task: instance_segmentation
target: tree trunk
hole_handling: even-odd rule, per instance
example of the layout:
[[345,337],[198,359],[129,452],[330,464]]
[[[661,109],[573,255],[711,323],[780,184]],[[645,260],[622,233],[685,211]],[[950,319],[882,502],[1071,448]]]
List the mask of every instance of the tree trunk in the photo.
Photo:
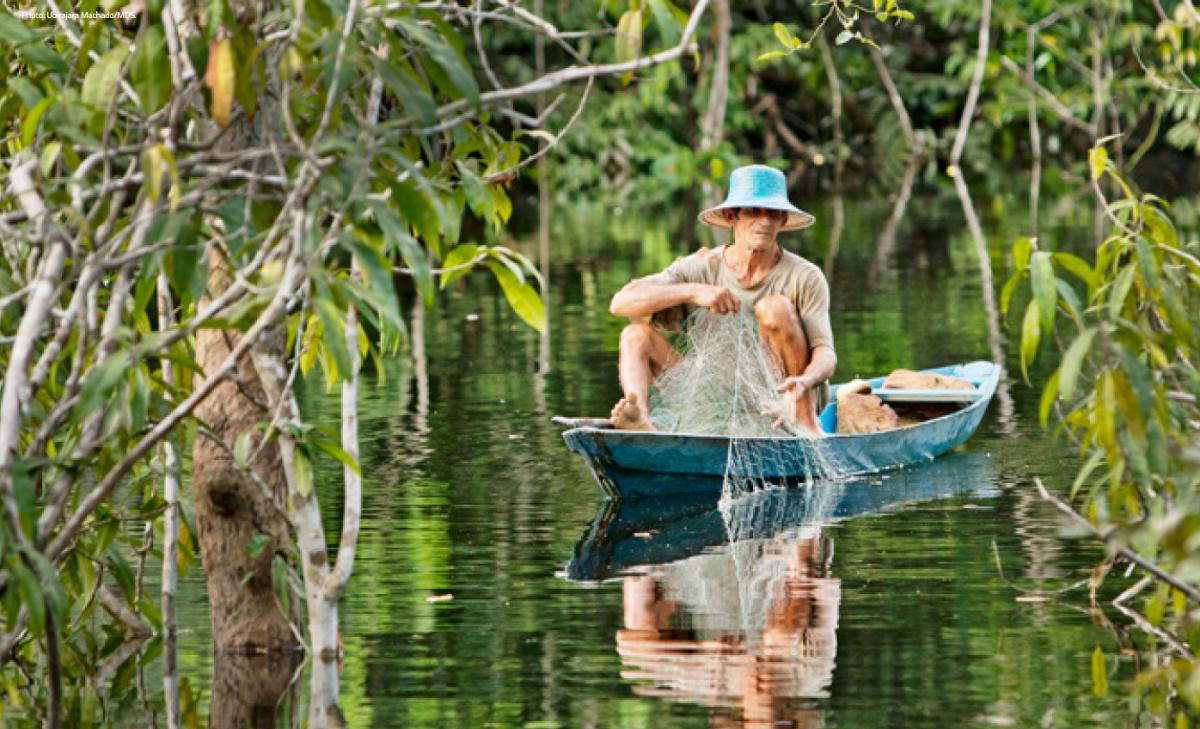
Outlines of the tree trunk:
[[[249,356],[238,363],[236,376],[218,386],[196,410],[197,417],[209,426],[218,443],[203,435],[197,436],[193,451],[192,488],[200,548],[207,583],[214,642],[217,651],[250,652],[290,650],[299,648],[287,615],[278,604],[272,585],[272,560],[277,553],[286,552],[290,544],[289,526],[281,505],[285,503],[286,488],[278,448],[273,442],[258,449],[263,433],[258,425],[270,421],[266,396]],[[202,329],[197,334],[197,360],[206,372],[216,367],[241,338],[237,331]],[[235,464],[231,453],[240,436],[248,433],[257,455],[248,465],[261,479],[260,484]],[[271,540],[257,557],[248,556],[245,546],[259,533]],[[215,264],[208,293],[214,294],[223,286],[224,268]]]
[[[274,652],[301,648],[292,625],[296,620],[296,606],[279,606],[272,583],[272,564],[276,554],[289,554],[292,541],[286,510],[287,489],[278,442],[262,443],[265,432],[260,426],[272,420],[262,384],[249,352],[237,364],[236,371],[196,408],[195,416],[210,428],[212,437],[198,433],[193,448],[192,487],[200,549],[207,583],[214,645],[217,652]],[[224,154],[261,146],[277,133],[279,96],[273,82],[259,94],[256,113],[235,115],[213,149]],[[202,329],[196,334],[196,360],[207,374],[215,368],[242,339],[238,330]],[[206,297],[216,297],[232,283],[223,240],[210,241],[207,252],[211,272],[205,291]],[[251,461],[239,467],[232,455],[240,437],[249,437]],[[249,541],[260,533],[270,540],[255,558],[246,553]],[[254,347],[285,347],[271,328],[264,333],[272,342],[257,341]],[[229,3],[239,17],[249,8],[244,0]],[[179,19],[191,18],[183,7],[172,6]],[[224,226],[213,215],[209,224],[220,231]]]
[[711,81],[711,87],[705,113],[701,122],[701,149],[706,151],[716,147],[723,141],[729,82],[731,27],[732,23],[728,0],[715,0],[712,4],[715,20],[716,49]]
[[[714,32],[717,39],[709,94],[704,115],[700,121],[700,148],[702,152],[708,152],[720,145],[723,139],[729,84],[731,27],[732,23],[728,0],[716,0],[712,4],[715,19]],[[706,181],[703,185],[703,208],[720,203],[720,192],[715,185]],[[718,229],[713,232],[714,241],[718,243],[729,243],[729,233],[724,230]]]

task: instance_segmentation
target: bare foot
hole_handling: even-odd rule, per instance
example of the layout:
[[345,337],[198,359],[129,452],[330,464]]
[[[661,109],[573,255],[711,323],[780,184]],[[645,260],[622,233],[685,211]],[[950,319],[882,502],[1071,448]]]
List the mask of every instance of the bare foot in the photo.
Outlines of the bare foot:
[[651,431],[655,430],[654,426],[650,423],[643,409],[639,406],[637,395],[631,393],[617,402],[611,412],[611,420],[615,429],[646,431]]

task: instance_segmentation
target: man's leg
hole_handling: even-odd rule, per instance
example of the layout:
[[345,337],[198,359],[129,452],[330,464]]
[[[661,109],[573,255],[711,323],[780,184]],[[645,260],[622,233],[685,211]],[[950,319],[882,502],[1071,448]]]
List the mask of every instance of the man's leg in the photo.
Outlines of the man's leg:
[[666,339],[648,323],[631,323],[622,331],[620,339],[619,362],[619,376],[624,396],[613,408],[611,415],[614,426],[621,429],[652,430],[653,426],[648,421],[650,387],[656,377],[679,360],[679,355]]
[[[771,294],[762,299],[755,305],[755,314],[764,347],[786,377],[800,376],[810,363],[810,350],[796,310],[789,299],[779,294]],[[786,402],[788,415],[802,427],[820,432],[815,405],[817,395],[810,389],[794,401]]]

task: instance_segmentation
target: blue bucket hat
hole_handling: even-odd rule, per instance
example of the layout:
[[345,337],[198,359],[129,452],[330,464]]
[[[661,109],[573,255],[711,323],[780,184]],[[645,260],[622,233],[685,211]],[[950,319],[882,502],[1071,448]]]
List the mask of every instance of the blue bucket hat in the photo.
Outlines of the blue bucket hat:
[[731,224],[722,216],[720,210],[753,207],[786,211],[788,216],[780,230],[798,230],[811,226],[815,220],[812,215],[792,205],[787,196],[787,183],[784,174],[777,169],[763,165],[750,165],[734,169],[730,176],[728,193],[725,201],[700,213],[698,219],[703,223],[712,227],[731,228]]

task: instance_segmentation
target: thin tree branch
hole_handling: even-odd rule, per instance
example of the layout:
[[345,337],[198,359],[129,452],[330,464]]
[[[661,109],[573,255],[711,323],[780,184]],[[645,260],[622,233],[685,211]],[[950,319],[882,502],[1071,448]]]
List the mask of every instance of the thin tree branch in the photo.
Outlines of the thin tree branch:
[[218,368],[166,417],[162,420],[127,453],[99,482],[80,503],[63,528],[45,550],[46,557],[53,562],[62,554],[88,517],[137,463],[168,433],[193,411],[197,405],[211,393],[221,381],[235,369],[240,358],[248,352],[255,342],[284,310],[305,268],[303,262],[288,268],[273,299]]
[[1055,95],[1029,76],[1025,72],[1017,63],[1007,56],[1001,55],[1000,59],[1002,66],[1022,79],[1032,90],[1036,92],[1059,117],[1065,123],[1094,137],[1097,129],[1094,125],[1076,118],[1070,109],[1057,99]]
[[[617,75],[640,70],[675,60],[691,49],[692,36],[710,0],[699,0],[690,15],[679,42],[675,47],[647,56],[626,62],[583,66],[571,66],[548,74],[522,85],[480,94],[480,107],[488,108],[504,101],[530,96],[549,91],[562,85],[592,77]],[[469,101],[461,99],[442,106],[438,110],[438,117],[444,117],[460,113],[469,108]],[[464,118],[474,115],[475,111],[468,111]]]
[[[1139,555],[1128,547],[1121,547],[1116,553],[1162,581],[1183,593],[1194,603],[1200,603],[1200,591],[1184,582],[1149,560]],[[1108,544],[1109,534],[1102,532],[1087,519],[1074,510],[1071,506],[1048,491],[1039,477],[1035,477],[1034,482],[1040,496],[1068,518],[1071,522],[1083,528],[1094,537]]]
[[962,115],[955,137],[950,158],[950,165],[955,167],[959,165],[976,107],[985,70],[990,38],[991,0],[983,0],[981,14],[977,52],[972,77]]

